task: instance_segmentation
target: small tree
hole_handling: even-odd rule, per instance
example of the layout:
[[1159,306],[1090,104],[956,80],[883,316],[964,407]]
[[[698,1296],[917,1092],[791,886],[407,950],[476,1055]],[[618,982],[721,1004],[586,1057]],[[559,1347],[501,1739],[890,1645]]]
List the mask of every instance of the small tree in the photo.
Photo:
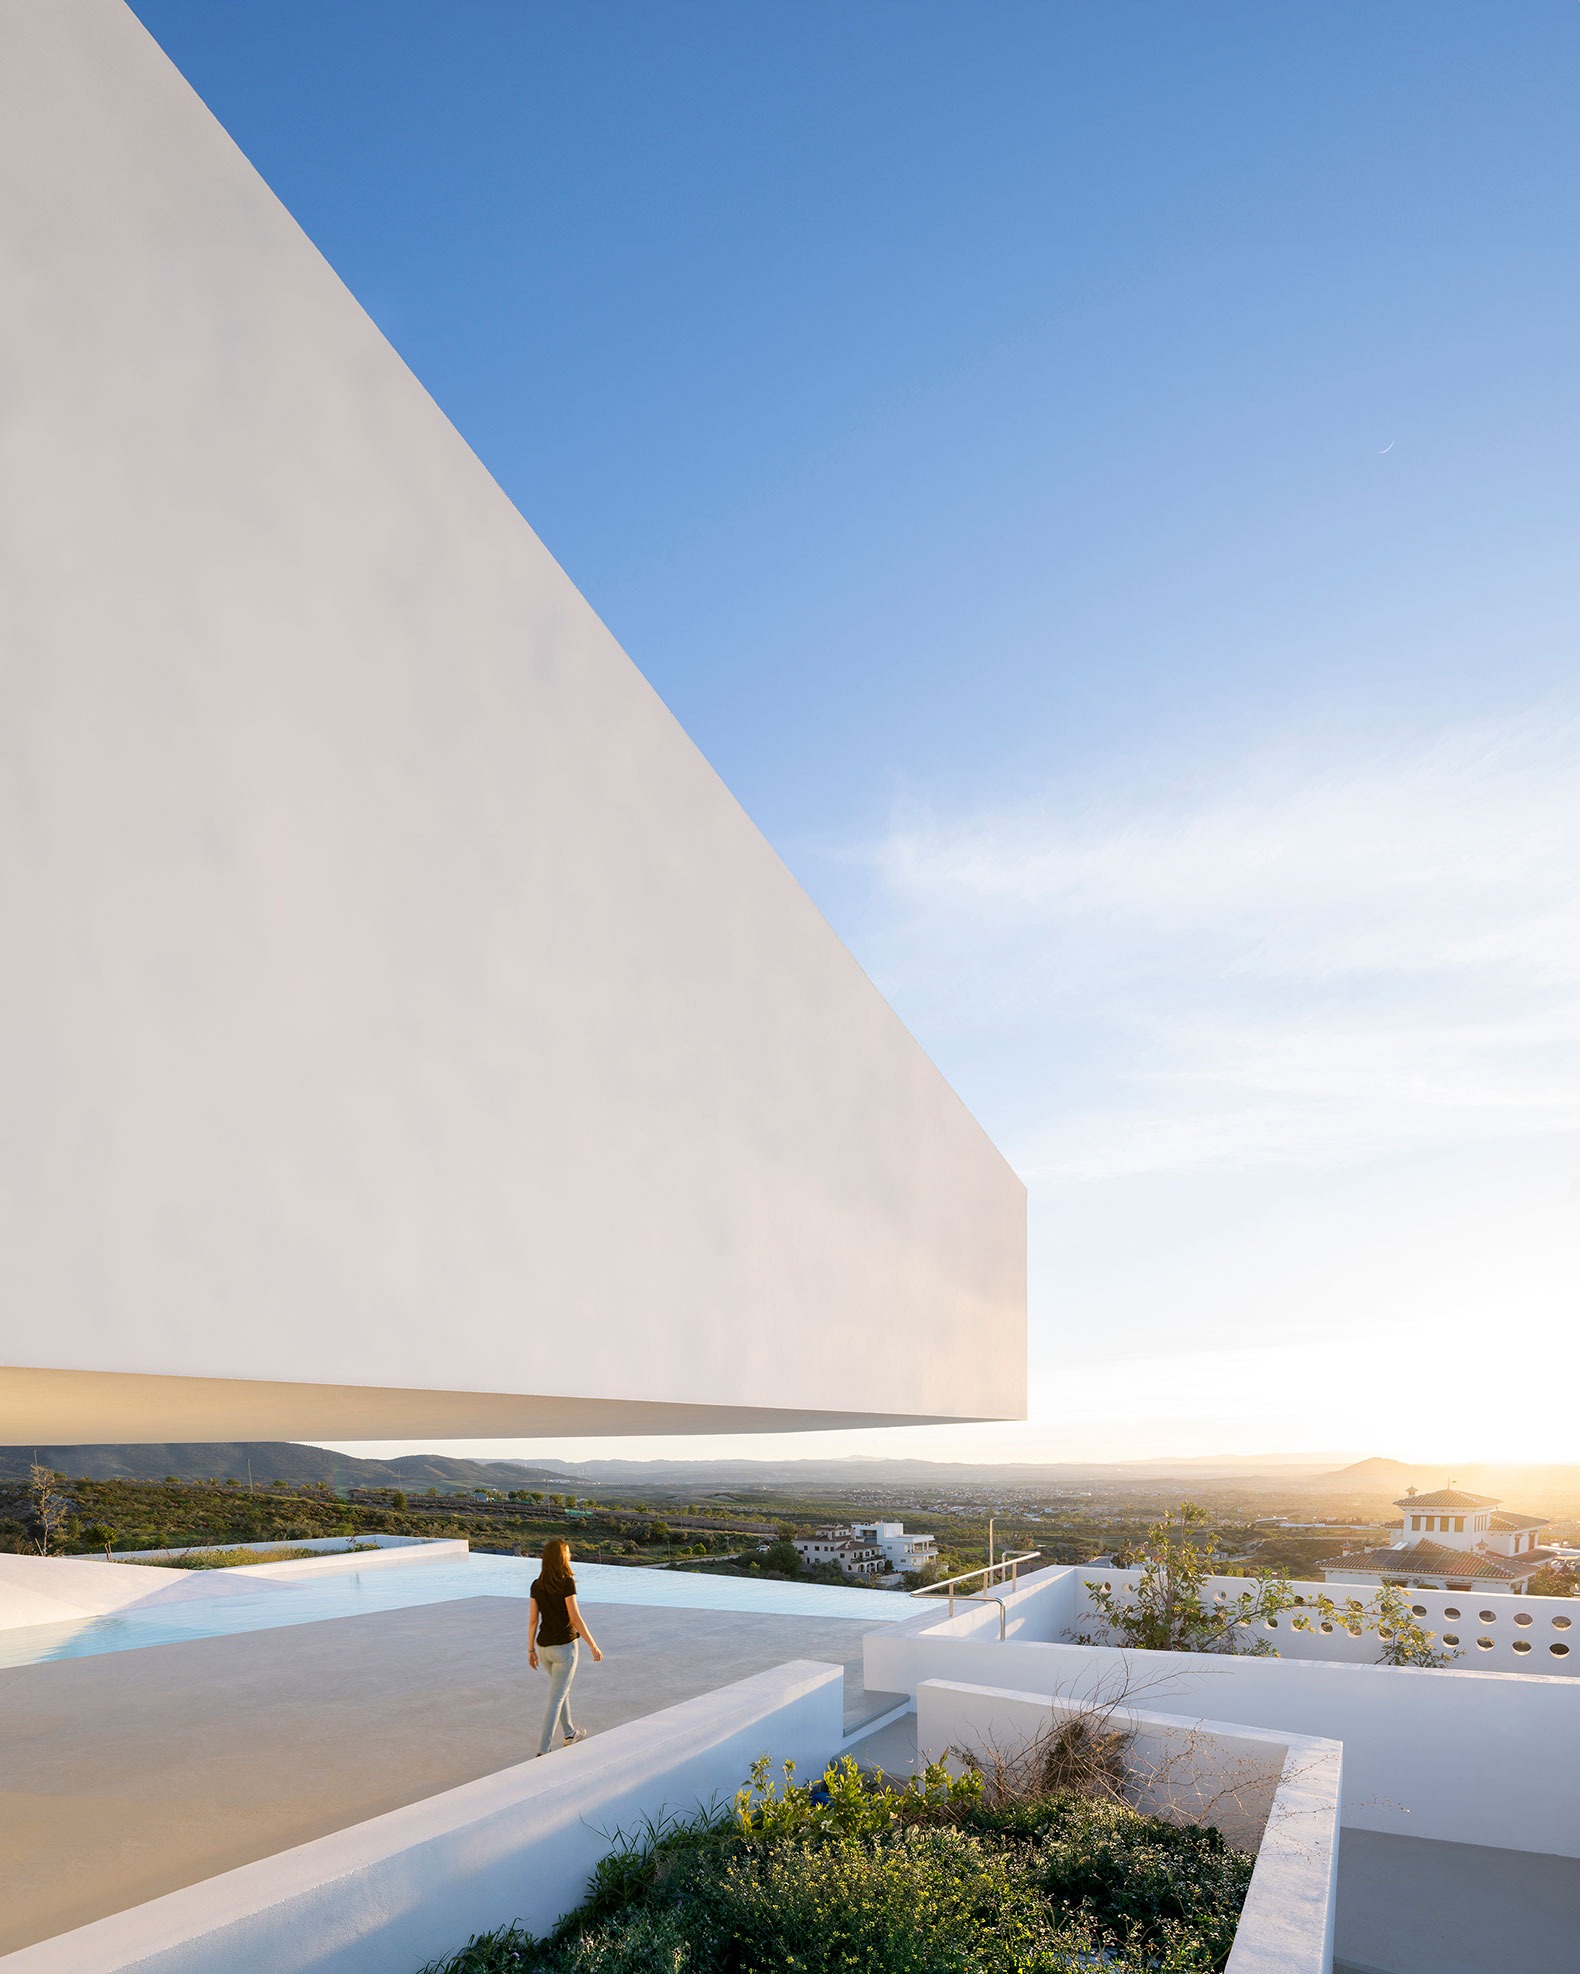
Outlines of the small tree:
[[68,1501],[59,1488],[60,1476],[52,1470],[35,1463],[30,1468],[30,1485],[31,1509],[37,1547],[41,1556],[48,1555],[51,1543],[57,1541],[65,1527],[70,1511]]
[[1403,1587],[1385,1582],[1369,1600],[1348,1599],[1342,1604],[1323,1595],[1315,1600],[1311,1615],[1295,1619],[1295,1629],[1312,1629],[1312,1619],[1340,1624],[1357,1636],[1368,1630],[1376,1631],[1384,1647],[1377,1662],[1384,1665],[1435,1668],[1447,1666],[1460,1656],[1460,1651],[1436,1645],[1437,1634],[1419,1624]]
[[[1222,1602],[1206,1600],[1203,1593],[1214,1572],[1215,1551],[1208,1513],[1194,1502],[1184,1502],[1176,1525],[1172,1517],[1148,1529],[1139,1580],[1132,1588],[1090,1581],[1086,1586],[1091,1603],[1106,1629],[1121,1645],[1135,1649],[1273,1655],[1271,1641],[1253,1634],[1252,1627],[1293,1607],[1298,1599],[1287,1579],[1271,1574],[1254,1579],[1254,1588]],[[1078,1643],[1108,1642],[1085,1634]]]
[[408,1508],[408,1497],[404,1491],[397,1489],[394,1493],[392,1499],[392,1507],[398,1512],[406,1512]]
[[1384,1583],[1368,1601],[1350,1597],[1342,1603],[1322,1593],[1310,1598],[1297,1593],[1286,1576],[1267,1570],[1252,1577],[1254,1587],[1233,1598],[1207,1599],[1206,1590],[1215,1559],[1211,1535],[1195,1540],[1211,1519],[1196,1503],[1183,1503],[1177,1527],[1172,1518],[1149,1529],[1139,1579],[1133,1588],[1088,1581],[1087,1594],[1108,1635],[1079,1634],[1077,1643],[1118,1644],[1135,1649],[1278,1656],[1272,1640],[1253,1631],[1293,1610],[1289,1628],[1297,1632],[1338,1624],[1356,1637],[1373,1630],[1384,1646],[1378,1663],[1396,1666],[1442,1667],[1459,1656],[1458,1652],[1436,1645],[1436,1635],[1419,1623],[1402,1588]]
[[802,1559],[793,1542],[787,1536],[770,1543],[762,1553],[761,1561],[764,1567],[782,1574],[791,1575],[798,1574],[802,1566]]

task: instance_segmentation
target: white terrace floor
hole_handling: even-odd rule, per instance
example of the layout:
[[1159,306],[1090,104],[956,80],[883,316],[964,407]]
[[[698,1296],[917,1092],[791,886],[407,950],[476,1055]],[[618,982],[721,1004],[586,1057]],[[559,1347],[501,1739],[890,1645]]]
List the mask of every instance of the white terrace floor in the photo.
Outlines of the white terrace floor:
[[[522,1761],[536,1750],[546,1683],[526,1666],[524,1606],[517,1594],[401,1600],[441,1589],[437,1564],[379,1572],[371,1595],[396,1607],[216,1634],[222,1599],[209,1611],[209,1633],[123,1650],[109,1645],[108,1619],[75,1629],[76,1652],[0,1669],[0,1953]],[[601,1571],[596,1603],[584,1592],[584,1609],[607,1655],[601,1666],[584,1655],[574,1690],[576,1721],[596,1732],[796,1657],[844,1664],[849,1726],[893,1702],[862,1690],[861,1637],[880,1618],[824,1614],[848,1597],[869,1614],[873,1593],[794,1594],[799,1587],[737,1586],[771,1593],[750,1610],[683,1607],[669,1600],[689,1587],[647,1571]],[[69,1653],[72,1642],[47,1626],[33,1645]],[[352,1596],[344,1578],[315,1587],[332,1599]],[[664,1602],[609,1603],[610,1587]],[[692,1595],[718,1600],[710,1579],[691,1577]],[[908,1616],[908,1600],[889,1596],[877,1609]],[[205,1629],[193,1606],[181,1607],[180,1622]],[[476,1576],[515,1586],[509,1573],[494,1569]],[[11,1657],[26,1655],[26,1632],[15,1632]]]

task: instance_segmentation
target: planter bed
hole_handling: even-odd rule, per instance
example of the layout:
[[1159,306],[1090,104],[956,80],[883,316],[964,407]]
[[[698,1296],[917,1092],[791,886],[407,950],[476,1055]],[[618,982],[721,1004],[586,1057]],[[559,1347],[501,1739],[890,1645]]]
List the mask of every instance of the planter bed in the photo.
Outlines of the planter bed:
[[1211,1828],[1183,1827],[1117,1803],[1063,1790],[1032,1801],[990,1807],[975,1776],[952,1781],[940,1765],[903,1791],[864,1781],[847,1760],[813,1792],[790,1785],[779,1795],[760,1773],[729,1815],[671,1824],[615,1851],[597,1868],[589,1897],[543,1940],[513,1928],[478,1937],[428,1974],[688,1974],[990,1974],[1063,1974],[1100,1967],[1118,1974],[1200,1974],[1226,1966],[1254,1863]]

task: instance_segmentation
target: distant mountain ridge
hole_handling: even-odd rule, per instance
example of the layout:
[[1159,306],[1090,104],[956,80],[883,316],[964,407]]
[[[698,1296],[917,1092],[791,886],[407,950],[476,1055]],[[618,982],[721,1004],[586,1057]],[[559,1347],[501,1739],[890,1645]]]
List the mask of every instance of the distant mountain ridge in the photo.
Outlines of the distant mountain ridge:
[[709,1482],[715,1485],[930,1485],[1068,1486],[1177,1477],[1183,1480],[1265,1476],[1287,1482],[1323,1476],[1335,1456],[1226,1455],[1116,1463],[1080,1462],[1010,1462],[998,1464],[868,1456],[828,1459],[793,1457],[783,1460],[739,1459],[543,1461],[567,1479],[634,1484]]
[[[1512,1508],[1562,1517],[1580,1512],[1580,1466],[1456,1463],[1423,1465],[1376,1457],[1330,1467],[1320,1456],[1232,1455],[1122,1462],[1017,1462],[998,1465],[885,1457],[686,1460],[491,1460],[419,1453],[377,1461],[302,1442],[39,1446],[39,1462],[71,1476],[155,1480],[248,1479],[257,1484],[322,1481],[341,1489],[355,1487],[454,1490],[479,1487],[606,1490],[617,1498],[621,1489],[669,1491],[912,1488],[947,1496],[951,1489],[1064,1490],[1175,1484],[1181,1493],[1210,1486],[1260,1483],[1304,1496],[1345,1496],[1390,1503],[1412,1486],[1428,1492],[1452,1478],[1463,1487],[1499,1497]],[[0,1482],[25,1480],[35,1448],[0,1447]]]
[[1453,1482],[1458,1488],[1498,1498],[1517,1511],[1565,1514],[1580,1497],[1580,1466],[1554,1463],[1494,1463],[1467,1461],[1425,1464],[1375,1457],[1353,1464],[1324,1477],[1332,1486],[1358,1493],[1375,1491],[1393,1502],[1411,1488],[1427,1493]]
[[438,1488],[446,1490],[486,1486],[509,1490],[541,1482],[548,1486],[563,1486],[565,1473],[517,1461],[487,1461],[419,1453],[384,1461],[359,1458],[319,1446],[285,1442],[240,1442],[18,1447],[0,1447],[0,1481],[26,1480],[33,1461],[76,1478],[153,1480],[252,1479],[253,1483],[324,1481],[337,1488]]

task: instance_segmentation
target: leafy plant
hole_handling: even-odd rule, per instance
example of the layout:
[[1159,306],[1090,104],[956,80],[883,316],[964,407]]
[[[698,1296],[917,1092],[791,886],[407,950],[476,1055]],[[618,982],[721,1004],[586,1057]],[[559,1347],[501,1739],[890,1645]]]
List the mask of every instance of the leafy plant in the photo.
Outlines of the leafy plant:
[[543,1941],[516,1927],[475,1936],[457,1956],[426,1974],[793,1974],[1071,1974],[1100,1965],[1110,1974],[1206,1974],[1226,1961],[1252,1865],[1211,1830],[1177,1827],[1114,1801],[1062,1792],[990,1808],[978,1774],[958,1777],[938,1765],[902,1786],[861,1773],[847,1757],[810,1784],[797,1783],[792,1763],[774,1775],[765,1756],[727,1810],[648,1826],[620,1842],[596,1870],[588,1898]]
[[1374,1631],[1383,1645],[1378,1663],[1396,1666],[1445,1667],[1460,1654],[1436,1643],[1437,1635],[1419,1623],[1402,1588],[1385,1583],[1367,1600],[1298,1593],[1284,1574],[1267,1570],[1253,1577],[1251,1588],[1233,1597],[1212,1597],[1207,1590],[1217,1562],[1208,1514],[1195,1503],[1185,1502],[1178,1515],[1148,1529],[1138,1580],[1129,1586],[1090,1581],[1085,1585],[1091,1605],[1102,1622],[1102,1634],[1077,1633],[1076,1642],[1162,1651],[1277,1656],[1275,1643],[1256,1627],[1275,1626],[1287,1613],[1293,1632],[1339,1625],[1356,1637]]
[[1406,1592],[1399,1586],[1385,1583],[1366,1601],[1350,1598],[1341,1602],[1321,1595],[1295,1623],[1296,1628],[1310,1630],[1314,1619],[1343,1625],[1354,1635],[1374,1630],[1384,1645],[1378,1663],[1393,1666],[1444,1667],[1460,1656],[1461,1652],[1436,1644],[1437,1634],[1426,1628],[1415,1617]]
[[1077,1643],[1118,1644],[1135,1649],[1274,1656],[1272,1641],[1256,1634],[1254,1626],[1295,1607],[1298,1598],[1287,1578],[1270,1574],[1253,1579],[1253,1587],[1233,1598],[1218,1601],[1206,1596],[1206,1586],[1215,1573],[1216,1555],[1207,1512],[1193,1502],[1183,1503],[1177,1524],[1170,1518],[1148,1529],[1139,1579],[1132,1587],[1090,1581],[1085,1589],[1107,1635],[1080,1634]]
[[748,1783],[733,1798],[732,1817],[740,1836],[779,1839],[812,1831],[845,1835],[875,1835],[905,1822],[949,1820],[980,1804],[984,1792],[981,1775],[973,1771],[955,1778],[942,1761],[928,1764],[923,1773],[898,1782],[882,1776],[868,1777],[849,1754],[828,1767],[815,1785],[795,1784],[795,1762],[782,1764],[782,1784],[773,1779],[768,1756],[761,1757],[750,1767]]

